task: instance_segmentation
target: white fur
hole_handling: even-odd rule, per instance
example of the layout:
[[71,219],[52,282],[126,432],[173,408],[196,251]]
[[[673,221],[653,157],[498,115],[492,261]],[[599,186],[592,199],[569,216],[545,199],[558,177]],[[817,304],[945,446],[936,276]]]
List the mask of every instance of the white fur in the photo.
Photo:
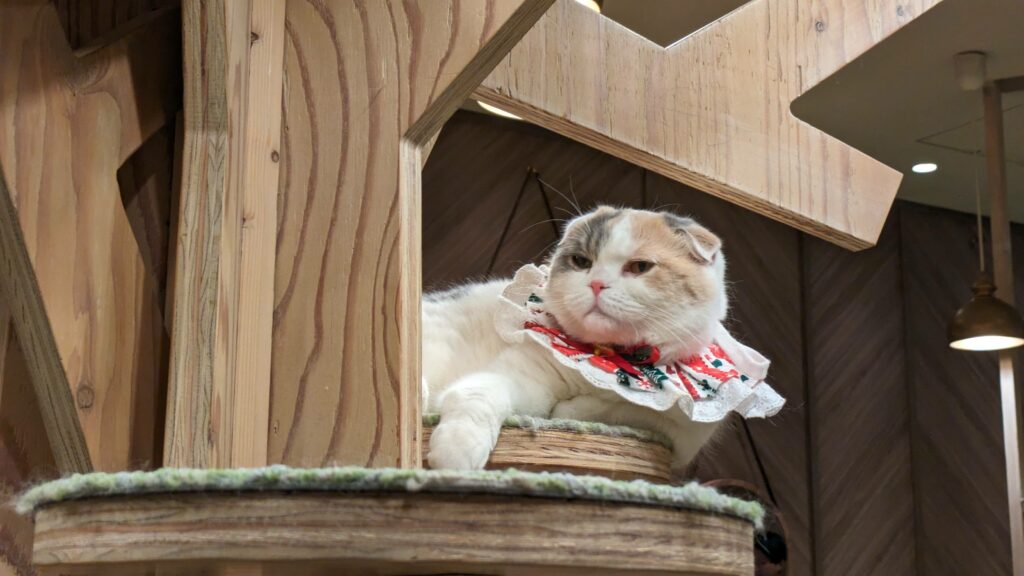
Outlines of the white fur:
[[[500,305],[499,295],[509,280],[500,280],[465,287],[450,294],[427,297],[423,303],[423,359],[426,411],[441,413],[440,423],[433,433],[427,458],[433,468],[479,469],[484,466],[495,443],[503,420],[513,414],[567,418],[627,425],[661,432],[674,441],[674,468],[685,466],[716,431],[719,423],[697,423],[689,420],[681,410],[671,409],[664,413],[629,403],[612,393],[596,389],[577,372],[559,364],[549,351],[527,339],[515,346],[504,341],[495,330],[495,315]],[[656,343],[670,354],[689,354],[709,344],[715,327],[726,311],[724,286],[718,299],[702,307],[680,311],[664,330],[622,320],[646,313],[640,302],[651,300],[642,281],[621,272],[633,255],[630,217],[613,222],[606,245],[590,270],[567,273],[566,281],[574,283],[564,300],[551,306],[558,320],[576,318],[578,326],[570,321],[567,330],[591,337],[586,341],[605,342],[610,334],[632,333],[635,342]],[[588,283],[595,278],[609,286],[597,298],[606,314],[585,315],[596,301]],[[721,281],[725,270],[720,258],[718,264],[707,269]]]

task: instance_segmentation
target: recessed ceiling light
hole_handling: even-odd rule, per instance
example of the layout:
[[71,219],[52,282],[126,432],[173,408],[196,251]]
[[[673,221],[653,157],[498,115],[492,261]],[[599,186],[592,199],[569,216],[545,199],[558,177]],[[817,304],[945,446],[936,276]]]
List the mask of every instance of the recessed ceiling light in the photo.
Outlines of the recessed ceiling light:
[[595,0],[576,0],[578,3],[583,5],[598,13],[601,13],[601,7],[599,3]]
[[489,112],[499,116],[516,120],[523,120],[520,117],[490,104],[478,100],[477,103],[485,110]]
[[938,167],[936,163],[925,162],[927,163],[921,163],[915,164],[912,168],[913,172],[921,174],[935,172]]

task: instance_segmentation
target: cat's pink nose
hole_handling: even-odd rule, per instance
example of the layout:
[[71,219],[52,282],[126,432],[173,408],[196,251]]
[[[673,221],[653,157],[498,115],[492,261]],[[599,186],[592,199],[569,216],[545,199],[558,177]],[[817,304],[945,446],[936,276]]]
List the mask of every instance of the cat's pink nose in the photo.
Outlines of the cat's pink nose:
[[606,288],[605,283],[599,280],[595,280],[590,282],[590,286],[595,296],[599,295],[600,292]]

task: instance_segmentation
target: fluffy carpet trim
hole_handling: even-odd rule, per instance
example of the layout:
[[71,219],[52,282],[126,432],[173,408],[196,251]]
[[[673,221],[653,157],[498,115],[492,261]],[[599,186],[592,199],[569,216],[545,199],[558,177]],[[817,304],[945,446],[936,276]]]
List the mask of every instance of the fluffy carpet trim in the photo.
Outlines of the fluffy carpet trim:
[[356,492],[404,492],[494,494],[626,503],[688,509],[728,515],[750,521],[759,531],[762,527],[764,511],[760,504],[727,496],[711,488],[692,483],[682,486],[658,485],[639,480],[627,482],[598,477],[546,472],[537,473],[512,470],[488,471],[465,471],[347,467],[301,469],[275,465],[270,467],[246,469],[197,469],[167,468],[149,472],[130,472],[78,474],[36,486],[23,494],[14,504],[20,513],[27,514],[45,505],[76,499],[131,495],[193,492],[282,491]]

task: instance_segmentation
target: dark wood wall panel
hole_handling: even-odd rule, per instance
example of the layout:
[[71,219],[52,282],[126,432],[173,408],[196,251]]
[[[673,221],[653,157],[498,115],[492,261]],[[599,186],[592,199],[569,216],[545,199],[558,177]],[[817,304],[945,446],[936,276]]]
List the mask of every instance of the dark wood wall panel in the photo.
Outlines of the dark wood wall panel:
[[[730,326],[737,336],[772,358],[771,382],[790,400],[785,411],[770,421],[751,421],[747,430],[737,418],[729,423],[718,440],[700,455],[694,467],[701,480],[727,478],[747,481],[774,497],[784,515],[790,539],[790,575],[812,573],[810,492],[808,476],[806,406],[801,336],[799,232],[536,127],[461,111],[446,125],[424,169],[424,283],[429,289],[484,275],[528,168],[536,169],[544,179],[587,210],[600,203],[634,207],[653,206],[693,215],[724,238],[733,303]],[[529,182],[493,270],[494,275],[509,275],[523,263],[540,260],[556,238],[535,182]],[[571,203],[555,193],[549,193],[557,219],[573,216]]]
[[[944,330],[954,311],[968,300],[977,268],[974,219],[966,215],[899,202],[876,248],[857,253],[846,251],[533,126],[460,111],[443,130],[424,172],[424,277],[429,288],[485,275],[529,167],[568,196],[570,181],[584,211],[599,203],[664,208],[696,217],[723,238],[730,284],[730,330],[773,360],[769,381],[789,400],[784,411],[768,421],[731,419],[718,439],[700,453],[689,471],[700,480],[731,479],[749,482],[777,504],[788,532],[789,575],[1009,575],[1010,561],[1000,405],[995,356],[950,351]],[[529,181],[491,272],[506,276],[523,263],[541,259],[557,236],[535,182]],[[548,192],[558,219],[573,215],[571,201]],[[1024,228],[1014,226],[1017,270],[1024,271]],[[1024,276],[1016,285],[1018,301],[1024,303]]]
[[542,260],[557,239],[538,185],[527,173],[532,169],[559,192],[547,190],[554,215],[559,220],[574,217],[575,210],[570,201],[558,193],[576,201],[586,209],[599,202],[628,206],[640,206],[642,202],[643,169],[528,124],[498,120],[479,114],[460,112],[444,128],[424,169],[423,178],[424,285],[429,289],[485,275],[517,196],[525,182],[526,188],[492,271],[493,276],[508,276],[523,264]]
[[1009,534],[997,365],[995,354],[958,352],[948,349],[945,327],[956,310],[970,298],[970,285],[977,273],[977,252],[973,243],[974,225],[971,216],[904,203],[900,207],[908,379],[912,401],[912,448],[915,496],[917,574],[932,576],[975,574],[1011,575]]
[[914,574],[914,514],[908,398],[904,365],[904,334],[898,218],[892,214],[876,247],[855,254],[815,238],[804,239],[806,349],[811,421],[817,574],[891,575]]
[[811,497],[808,458],[807,403],[802,349],[800,234],[793,229],[660,176],[648,173],[647,192],[651,204],[692,216],[722,238],[727,264],[730,300],[730,315],[727,325],[733,334],[771,359],[769,381],[787,400],[786,408],[770,420],[749,419],[744,430],[742,419],[734,419],[725,437],[698,459],[697,474],[699,479],[733,478],[747,481],[763,488],[783,514],[787,532],[789,552],[789,574],[800,575],[813,573]]

